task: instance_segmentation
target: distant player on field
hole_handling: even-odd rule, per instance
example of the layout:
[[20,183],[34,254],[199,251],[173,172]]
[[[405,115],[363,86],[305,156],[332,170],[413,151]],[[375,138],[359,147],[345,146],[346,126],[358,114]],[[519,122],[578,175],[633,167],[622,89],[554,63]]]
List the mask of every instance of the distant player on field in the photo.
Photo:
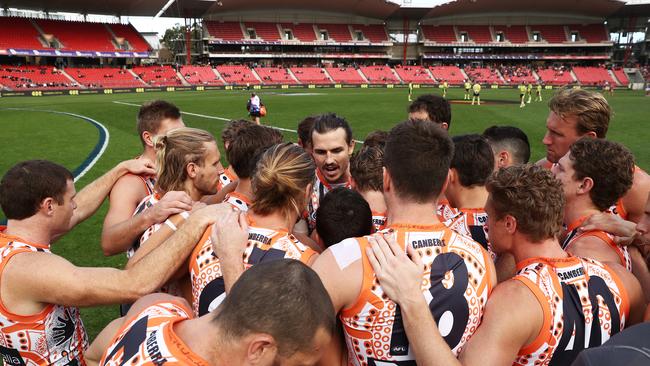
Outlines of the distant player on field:
[[472,87],[473,91],[472,104],[473,106],[475,103],[475,101],[477,101],[479,106],[481,105],[480,96],[481,86],[479,82],[477,80]]
[[542,102],[542,86],[540,82],[538,82],[536,88],[536,101],[538,102]]
[[526,85],[526,91],[527,103],[529,104],[531,103],[532,95],[532,84],[529,82],[527,82]]
[[519,86],[520,98],[520,108],[524,108],[526,105],[525,100],[527,89],[526,85],[522,82]]
[[408,101],[410,102],[412,101],[413,85],[410,81],[408,84]]
[[447,81],[443,81],[442,86],[443,95],[441,96],[444,98],[446,98],[447,94],[447,90],[449,86]]
[[465,88],[464,100],[469,100],[471,99],[470,94],[470,90],[472,85],[470,81],[466,79],[464,82],[464,90]]

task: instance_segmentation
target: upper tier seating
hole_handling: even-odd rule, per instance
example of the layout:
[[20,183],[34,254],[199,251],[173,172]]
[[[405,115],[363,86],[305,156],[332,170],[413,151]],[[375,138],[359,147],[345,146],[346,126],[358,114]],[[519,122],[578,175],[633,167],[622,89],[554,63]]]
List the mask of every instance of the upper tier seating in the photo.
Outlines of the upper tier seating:
[[400,83],[390,67],[386,66],[361,66],[360,69],[366,77],[366,78],[370,83],[381,84],[385,83],[386,84]]
[[581,38],[585,40],[589,43],[600,43],[609,40],[605,26],[601,24],[577,25],[569,25],[568,27],[570,31],[578,31]]
[[152,86],[173,86],[182,85],[181,81],[176,74],[175,70],[169,66],[143,66],[139,67],[133,67],[133,71],[143,80],[148,84]]
[[36,28],[34,28],[29,19],[24,18],[4,17],[0,17],[0,48],[33,49],[44,49],[50,47],[44,47],[38,39],[39,33]]
[[501,31],[504,35],[506,40],[514,44],[520,44],[529,42],[528,32],[525,26],[521,25],[514,25],[512,26],[493,26],[494,32],[496,33]]
[[437,26],[427,25],[423,25],[422,29],[425,39],[430,41],[434,41],[440,43],[451,43],[458,42],[455,31],[453,26],[447,25]]
[[148,52],[151,48],[151,47],[136,29],[130,24],[127,25],[123,24],[108,24],[109,28],[112,30],[116,37],[122,38],[126,39],[129,43],[133,51],[138,52]]
[[71,67],[65,69],[66,73],[83,85],[90,88],[107,88],[130,87],[141,87],[145,85],[142,82],[136,79],[129,71],[119,68],[69,68]]
[[485,25],[465,25],[461,26],[457,26],[458,32],[467,32],[469,37],[473,42],[478,43],[489,43],[493,42],[493,41],[489,26]]
[[384,26],[379,24],[363,25],[356,24],[352,25],[352,29],[361,31],[367,40],[368,39],[371,43],[379,43],[388,41],[388,37]]
[[462,84],[465,78],[462,72],[458,67],[454,66],[431,66],[429,69],[436,80],[440,82],[446,81],[450,84]]
[[38,24],[45,34],[52,34],[59,40],[62,45],[62,49],[68,50],[93,51],[114,52],[116,48],[112,41],[112,36],[106,28],[104,24],[98,23],[77,22],[45,19],[35,19],[34,21]]
[[351,33],[347,24],[316,24],[320,31],[326,30],[330,39],[338,42],[348,42],[352,41]]
[[255,71],[262,80],[264,84],[297,84],[296,80],[290,75],[286,68],[274,67],[256,67]]
[[530,25],[531,31],[536,31],[540,32],[543,39],[549,43],[563,43],[567,41],[567,38],[564,26],[560,25]]
[[472,81],[481,83],[482,84],[503,84],[503,82],[499,76],[496,70],[488,68],[472,67],[465,67],[464,72],[469,76]]
[[579,82],[583,85],[602,85],[606,81],[611,84],[616,85],[616,83],[609,73],[607,69],[600,67],[582,67],[574,66],[573,70]]
[[328,77],[324,70],[318,67],[292,67],[290,70],[296,77],[301,82],[307,84],[331,84],[332,82]]
[[224,81],[218,77],[210,66],[201,66],[191,65],[189,66],[181,66],[180,72],[188,83],[195,85],[223,85]]
[[398,65],[394,69],[403,81],[407,83],[412,82],[412,83],[427,84],[431,84],[435,82],[431,77],[424,67],[420,66],[404,66],[402,67]]
[[546,84],[553,85],[563,85],[570,84],[575,82],[569,71],[562,68],[547,68],[545,69],[538,69],[537,73],[542,81]]
[[56,90],[59,89],[67,89],[72,87],[76,84],[50,66],[4,66],[0,65],[0,85],[15,90],[42,89]]
[[616,77],[620,82],[623,86],[627,86],[629,84],[629,80],[627,76],[622,68],[616,68],[613,70]]
[[266,41],[277,41],[281,40],[280,34],[276,23],[252,22],[245,22],[245,28],[251,28],[255,29],[255,32],[258,39],[262,39]]
[[210,21],[206,21],[205,23],[209,34],[214,38],[220,39],[228,41],[236,41],[244,39],[244,35],[239,22],[226,22]]
[[216,67],[216,68],[221,75],[225,82],[229,84],[260,84],[260,82],[255,76],[252,72],[249,67],[241,65],[221,65]]
[[284,29],[288,29],[292,31],[293,37],[297,39],[302,42],[311,42],[316,41],[316,34],[314,30],[313,24],[308,24],[302,23],[298,24],[286,23],[282,23],[281,26]]
[[357,84],[367,83],[366,82],[355,68],[351,67],[329,67],[325,69],[331,77],[336,83]]

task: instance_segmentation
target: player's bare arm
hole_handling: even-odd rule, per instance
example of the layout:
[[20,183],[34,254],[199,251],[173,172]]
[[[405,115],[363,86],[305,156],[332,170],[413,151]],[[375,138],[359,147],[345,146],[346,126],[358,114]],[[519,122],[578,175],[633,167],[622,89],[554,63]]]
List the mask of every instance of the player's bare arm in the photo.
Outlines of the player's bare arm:
[[174,191],[166,193],[161,200],[148,209],[134,216],[133,214],[138,205],[147,193],[143,186],[139,177],[132,175],[125,175],[119,179],[112,189],[109,198],[110,203],[108,212],[105,218],[102,230],[102,249],[105,255],[109,256],[125,252],[137,238],[141,234],[150,226],[162,222],[170,216],[191,209],[191,198],[184,192]]
[[220,260],[222,274],[223,274],[225,290],[228,293],[233,285],[244,271],[243,257],[245,248],[248,241],[248,225],[245,213],[238,210],[233,210],[218,218],[216,222],[212,227],[211,237],[212,247],[214,252]]
[[108,172],[85,187],[76,195],[75,200],[77,206],[70,222],[69,229],[71,229],[75,226],[89,217],[99,208],[115,183],[119,178],[128,173],[136,174],[155,175],[153,163],[146,159],[132,159],[120,163]]
[[190,253],[208,225],[212,224],[221,208],[213,205],[197,211],[188,218],[188,224],[179,229],[162,245],[156,248],[133,267],[125,270],[110,268],[95,268],[77,267],[62,257],[44,253],[22,253],[15,256],[5,268],[0,289],[3,301],[10,311],[20,314],[33,314],[41,310],[47,303],[74,306],[88,306],[132,302],[143,296],[160,288],[179,268]]

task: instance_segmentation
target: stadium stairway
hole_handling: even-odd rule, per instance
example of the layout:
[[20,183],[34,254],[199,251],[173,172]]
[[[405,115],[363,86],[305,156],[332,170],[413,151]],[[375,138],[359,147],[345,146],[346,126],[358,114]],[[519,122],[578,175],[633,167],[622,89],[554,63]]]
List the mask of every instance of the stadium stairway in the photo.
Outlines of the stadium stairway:
[[355,70],[357,71],[357,72],[364,81],[364,83],[369,83],[368,79],[366,77],[361,71],[360,69]]
[[498,68],[496,69],[495,70],[497,75],[503,84],[506,84],[505,78],[503,76],[500,72]]
[[532,74],[536,80],[536,81],[540,81],[544,82],[543,81],[539,75],[536,70],[531,70],[532,72]]
[[574,83],[578,81],[578,79],[576,75],[572,69],[570,72],[570,74],[572,78]]
[[88,88],[80,82],[75,79],[66,72],[65,69],[59,69],[62,75],[64,76],[72,82],[73,82],[79,85],[79,88],[86,89]]
[[624,85],[619,79],[616,75],[613,70],[609,69],[608,72],[611,78],[611,79],[615,81],[617,86],[622,86]]
[[459,68],[465,80],[469,80],[470,79],[469,76],[468,76],[463,68]]
[[261,84],[265,84],[261,77],[259,75],[256,71],[255,68],[250,68],[252,74],[260,83]]
[[193,85],[189,83],[181,73],[177,70],[176,73],[177,76],[181,82],[183,86],[189,86]]
[[211,69],[217,77],[225,83],[225,80],[219,72],[215,67],[211,67]]
[[45,47],[50,48],[50,45],[43,41],[45,38],[45,33],[42,28],[38,25],[34,18],[29,18],[29,21],[32,26],[38,31],[40,37],[37,38],[39,38],[39,42]]
[[336,83],[334,79],[328,72],[326,68],[322,68],[323,71],[325,75],[332,83]]
[[391,67],[390,69],[392,73],[395,77],[400,83],[404,84],[404,81],[395,70],[395,69]]
[[127,69],[127,71],[133,75],[135,79],[142,83],[144,87],[145,86],[151,86],[142,79],[131,69]]
[[300,81],[292,71],[290,68],[286,68],[286,69],[288,73],[292,78],[293,79],[295,80],[297,84],[298,84],[302,83]]

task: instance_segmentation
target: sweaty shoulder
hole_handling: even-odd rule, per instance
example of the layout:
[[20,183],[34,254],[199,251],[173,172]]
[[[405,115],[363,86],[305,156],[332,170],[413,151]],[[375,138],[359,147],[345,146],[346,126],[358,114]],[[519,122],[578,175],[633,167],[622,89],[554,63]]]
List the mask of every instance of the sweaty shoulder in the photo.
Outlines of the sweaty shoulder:
[[111,190],[110,196],[112,197],[116,195],[121,199],[130,199],[134,201],[136,205],[149,194],[145,183],[142,177],[132,174],[126,174],[119,178]]
[[339,269],[343,270],[353,263],[361,259],[362,257],[361,247],[357,239],[353,238],[349,238],[344,240],[341,242],[330,247],[329,249],[339,268]]
[[633,184],[629,191],[622,198],[624,208],[628,215],[628,219],[631,221],[638,222],[643,218],[644,210],[650,190],[650,175],[639,167],[635,167],[633,179]]

